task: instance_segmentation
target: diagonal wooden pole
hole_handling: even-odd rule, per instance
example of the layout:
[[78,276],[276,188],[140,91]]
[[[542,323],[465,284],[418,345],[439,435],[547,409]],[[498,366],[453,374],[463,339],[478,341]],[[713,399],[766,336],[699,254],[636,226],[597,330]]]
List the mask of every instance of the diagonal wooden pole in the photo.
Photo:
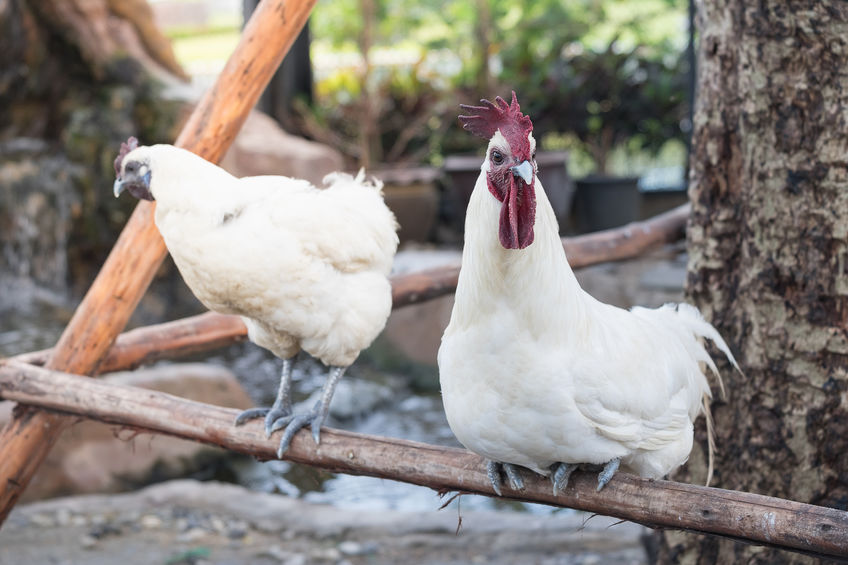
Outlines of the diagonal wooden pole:
[[[175,143],[215,163],[227,149],[304,24],[317,0],[266,0],[260,3],[244,30],[240,41],[214,86],[198,104]],[[145,292],[167,251],[153,221],[153,205],[142,201],[136,208],[95,280],[60,338],[46,367],[80,375],[93,375]],[[73,419],[29,407],[18,406],[11,421],[0,433],[0,525],[5,519],[61,432]]]

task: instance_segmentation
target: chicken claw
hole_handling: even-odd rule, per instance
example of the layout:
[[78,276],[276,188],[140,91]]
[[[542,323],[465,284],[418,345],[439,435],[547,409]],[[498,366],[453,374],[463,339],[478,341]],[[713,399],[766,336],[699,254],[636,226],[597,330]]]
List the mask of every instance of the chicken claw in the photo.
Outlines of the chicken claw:
[[519,491],[524,489],[523,479],[520,477],[517,466],[509,463],[501,463],[490,460],[487,464],[487,475],[494,490],[497,495],[502,496],[501,488],[500,487],[501,483],[499,471],[501,467],[506,475],[512,489]]
[[564,492],[571,474],[578,468],[578,464],[560,463],[556,463],[551,466],[551,480],[553,488],[553,493],[555,497],[560,492]]
[[286,414],[271,423],[269,435],[279,429],[285,428],[277,453],[279,459],[287,451],[295,434],[307,425],[311,426],[312,435],[316,445],[320,444],[320,429],[329,412],[329,408],[335,389],[347,367],[330,367],[330,372],[322,391],[321,397],[309,413],[297,415]]
[[250,420],[256,419],[264,417],[264,426],[266,437],[270,437],[274,430],[273,425],[276,422],[290,415],[290,407],[286,410],[280,407],[276,405],[269,408],[253,408],[245,410],[237,416],[234,422],[234,426],[239,426]]
[[275,401],[271,408],[254,408],[243,411],[236,418],[234,422],[234,426],[239,426],[250,420],[264,417],[264,425],[266,437],[269,437],[275,430],[274,424],[292,413],[290,394],[292,368],[295,357],[291,357],[283,361],[280,383]]
[[596,491],[600,492],[603,488],[610,480],[614,476],[618,469],[620,464],[620,458],[615,458],[608,462],[598,476],[598,486]]
[[327,414],[322,414],[320,410],[320,400],[309,413],[287,416],[275,422],[272,431],[285,428],[284,432],[277,451],[277,456],[281,459],[290,446],[294,436],[300,429],[311,426],[312,436],[317,446],[320,442],[320,428]]

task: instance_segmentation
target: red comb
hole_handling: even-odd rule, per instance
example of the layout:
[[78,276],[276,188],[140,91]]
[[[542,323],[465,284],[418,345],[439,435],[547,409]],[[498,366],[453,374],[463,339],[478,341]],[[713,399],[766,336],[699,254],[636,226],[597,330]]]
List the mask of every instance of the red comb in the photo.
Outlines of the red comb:
[[485,99],[481,100],[482,106],[473,106],[461,104],[461,109],[470,115],[460,115],[459,119],[465,129],[478,136],[489,140],[499,128],[506,136],[506,130],[521,132],[525,138],[534,128],[529,117],[522,114],[514,90],[511,104],[507,104],[505,100],[499,96],[495,98],[495,103]]
[[118,155],[114,161],[114,165],[116,176],[120,176],[120,170],[122,162],[125,156],[130,152],[138,147],[138,140],[133,136],[128,138],[127,142],[121,144],[121,147]]

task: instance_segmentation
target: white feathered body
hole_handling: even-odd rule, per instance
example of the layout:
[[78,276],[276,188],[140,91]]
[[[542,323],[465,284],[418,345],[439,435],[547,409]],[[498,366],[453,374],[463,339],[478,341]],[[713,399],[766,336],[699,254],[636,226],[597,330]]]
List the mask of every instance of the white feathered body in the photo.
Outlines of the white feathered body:
[[692,305],[667,305],[657,309],[634,308],[629,311],[599,302],[582,290],[567,262],[558,233],[557,221],[537,176],[536,181],[537,207],[533,243],[521,251],[502,248],[497,236],[500,205],[486,188],[485,164],[468,206],[462,264],[453,312],[439,352],[441,388],[448,421],[459,441],[471,450],[493,461],[517,464],[547,475],[553,463],[604,464],[615,458],[642,477],[661,477],[688,459],[693,439],[693,424],[710,390],[701,362],[714,370],[714,365],[701,343],[702,336],[712,339],[730,356],[725,343]]
[[156,200],[155,222],[187,285],[204,305],[215,311],[243,316],[251,340],[282,358],[290,358],[302,348],[328,365],[349,366],[382,330],[391,309],[391,287],[387,278],[398,243],[395,218],[383,201],[379,185],[343,174],[329,175],[322,190],[306,181],[277,176],[235,178],[220,168],[187,151],[170,146],[154,146],[148,149],[155,164],[150,190]]

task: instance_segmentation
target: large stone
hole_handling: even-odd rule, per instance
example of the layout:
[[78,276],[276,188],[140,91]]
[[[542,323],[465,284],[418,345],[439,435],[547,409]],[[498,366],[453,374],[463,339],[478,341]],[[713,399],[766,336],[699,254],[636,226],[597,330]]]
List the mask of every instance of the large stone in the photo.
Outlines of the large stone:
[[37,140],[20,139],[0,146],[0,219],[0,274],[4,279],[9,276],[28,280],[53,290],[64,289],[68,275],[67,249],[73,220],[71,211],[81,205],[74,189],[82,174],[81,169],[63,156],[40,155],[40,151],[46,151],[46,146],[41,146]]
[[[23,494],[24,501],[75,493],[116,492],[127,490],[164,478],[184,476],[225,455],[223,450],[198,443],[162,435],[152,435],[85,420],[66,430]],[[252,402],[233,374],[225,368],[206,364],[175,364],[106,375],[105,380],[144,389],[156,390],[206,403],[243,409],[251,406]],[[0,426],[4,426],[11,412],[12,403],[3,401],[0,405]]]
[[[442,335],[450,320],[454,299],[452,294],[436,299],[394,310],[388,321],[382,338],[403,355],[414,362],[432,366],[436,366],[436,358]],[[461,262],[461,255],[460,251],[427,249],[409,249],[398,253],[395,258],[393,271],[394,275],[432,269],[447,266],[458,266]]]
[[258,111],[252,111],[233,143],[221,162],[221,166],[235,176],[279,175],[306,179],[320,187],[325,174],[345,169],[342,154],[329,146],[292,135],[284,131],[274,119]]

